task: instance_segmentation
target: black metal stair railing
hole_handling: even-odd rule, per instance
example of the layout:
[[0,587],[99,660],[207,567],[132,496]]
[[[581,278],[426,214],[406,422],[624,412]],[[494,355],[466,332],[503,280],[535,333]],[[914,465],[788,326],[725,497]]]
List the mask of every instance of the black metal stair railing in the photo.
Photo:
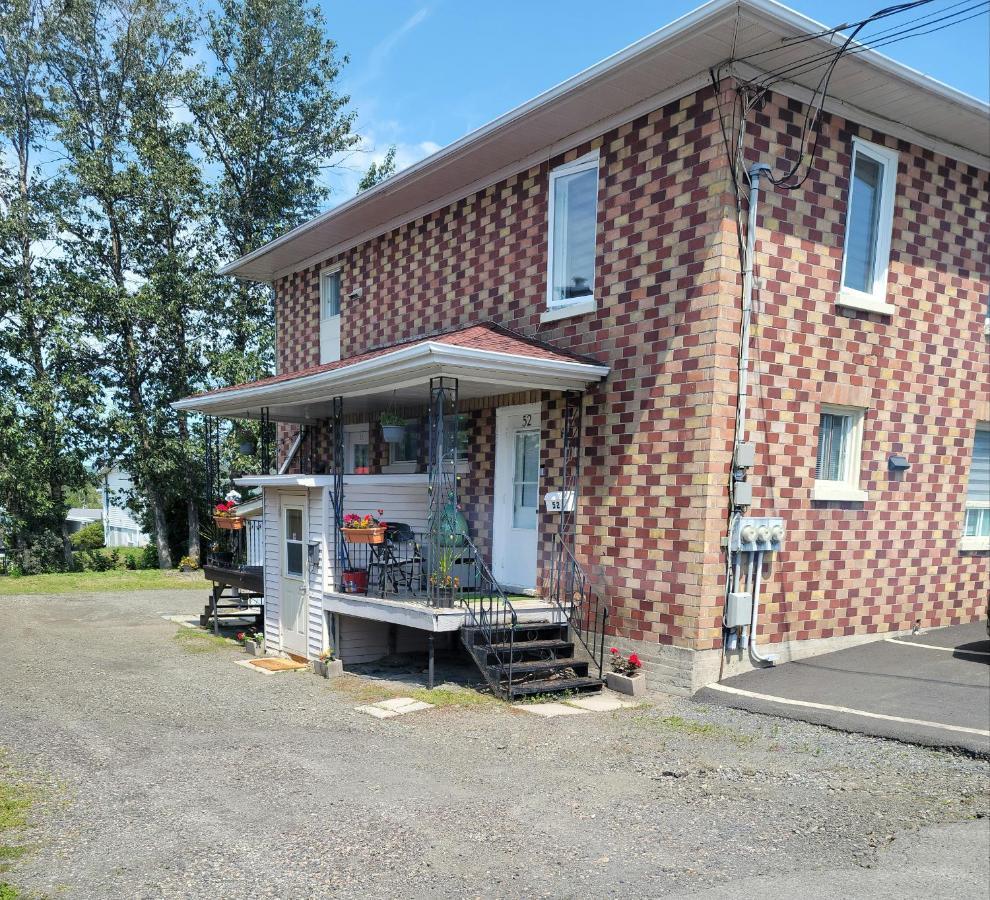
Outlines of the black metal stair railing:
[[609,611],[607,601],[594,586],[559,534],[555,536],[550,575],[550,599],[558,609],[571,631],[578,639],[598,669],[598,678],[603,677],[605,633]]
[[518,622],[515,609],[493,576],[475,545],[467,535],[460,534],[455,537],[461,542],[460,564],[469,567],[466,576],[460,580],[460,587],[456,594],[456,601],[467,610],[472,636],[469,648],[493,692],[504,699],[512,699],[515,627]]

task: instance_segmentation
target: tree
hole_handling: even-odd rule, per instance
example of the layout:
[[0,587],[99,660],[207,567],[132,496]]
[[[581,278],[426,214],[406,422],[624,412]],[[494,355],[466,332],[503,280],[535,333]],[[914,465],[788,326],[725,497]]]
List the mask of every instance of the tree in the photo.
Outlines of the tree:
[[380,164],[376,164],[373,160],[358,186],[358,193],[366,190],[385,180],[396,172],[396,149],[394,145],[389,148]]
[[[353,114],[345,110],[350,98],[337,94],[336,83],[345,58],[337,58],[335,42],[326,38],[322,13],[302,0],[219,0],[216,11],[207,16],[206,41],[214,62],[211,70],[201,72],[188,98],[205,158],[221,170],[211,194],[221,252],[229,259],[238,258],[317,213],[329,194],[321,174],[339,153],[353,147],[359,138],[352,132]],[[227,345],[211,354],[211,369],[221,382],[236,382],[258,377],[272,370],[274,344],[272,294],[267,287],[243,282],[234,286],[225,278],[215,286],[225,299],[224,319],[230,336]]]
[[176,353],[176,321],[183,316],[173,301],[162,303],[161,284],[174,302],[172,279],[182,275],[168,270],[181,253],[167,242],[181,231],[179,210],[158,208],[186,191],[191,167],[183,158],[179,138],[170,124],[169,102],[180,96],[192,31],[189,23],[169,0],[76,0],[61,16],[47,65],[53,80],[51,105],[65,159],[58,182],[61,232],[72,237],[63,244],[74,289],[85,314],[113,406],[106,423],[104,454],[130,472],[151,521],[161,567],[172,567],[166,514],[167,492],[181,470],[183,459],[168,403],[187,374],[185,357]]
[[0,4],[0,159],[12,158],[15,172],[0,172],[0,436],[0,506],[7,511],[16,546],[33,548],[33,559],[39,567],[72,566],[72,556],[65,520],[66,490],[86,482],[83,462],[87,449],[87,427],[94,418],[86,412],[97,405],[94,384],[88,376],[88,354],[81,341],[74,306],[61,288],[58,266],[37,257],[38,247],[53,237],[52,199],[37,171],[33,156],[47,137],[50,121],[45,105],[44,52],[52,28],[48,9],[38,0],[9,0]]

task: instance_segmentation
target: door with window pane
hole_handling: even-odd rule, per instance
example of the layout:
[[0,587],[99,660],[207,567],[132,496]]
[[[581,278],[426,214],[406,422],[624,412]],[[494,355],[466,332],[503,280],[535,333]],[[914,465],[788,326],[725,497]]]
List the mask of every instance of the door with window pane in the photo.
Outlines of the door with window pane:
[[497,409],[494,531],[493,540],[493,574],[500,583],[518,589],[533,589],[536,584],[540,475],[540,404]]
[[307,605],[306,564],[306,518],[304,497],[283,498],[280,535],[282,572],[280,582],[281,588],[279,600],[282,649],[306,656]]
[[327,273],[323,273],[320,278],[320,364],[337,361],[341,358],[341,276],[339,270]]

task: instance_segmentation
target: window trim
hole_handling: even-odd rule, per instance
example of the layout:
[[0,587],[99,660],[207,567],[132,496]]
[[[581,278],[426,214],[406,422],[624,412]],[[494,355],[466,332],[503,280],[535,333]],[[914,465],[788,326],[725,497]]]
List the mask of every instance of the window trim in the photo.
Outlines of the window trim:
[[[837,305],[850,308],[890,315],[896,313],[896,307],[887,301],[887,282],[889,270],[899,154],[895,150],[854,137],[852,143],[845,214],[846,226],[844,230],[842,263],[840,275]],[[864,292],[846,286],[845,281],[850,232],[848,225],[851,208],[856,159],[860,154],[879,163],[883,168],[881,203],[877,223],[877,241],[874,263],[872,292]]]
[[549,172],[548,187],[547,246],[546,318],[547,321],[563,318],[570,314],[579,315],[594,311],[597,307],[596,288],[597,264],[593,265],[590,294],[579,297],[559,300],[553,298],[554,235],[555,213],[555,183],[560,178],[593,169],[598,173],[595,195],[595,263],[597,263],[598,235],[598,209],[600,197],[600,150],[596,149],[572,161],[562,164]]
[[830,414],[851,419],[846,444],[847,454],[843,461],[844,477],[839,480],[818,479],[816,474],[812,492],[812,500],[820,501],[866,502],[869,498],[868,492],[860,488],[860,482],[862,462],[862,443],[866,408],[831,404],[821,404],[819,410],[819,423],[816,432],[816,466],[818,448],[821,438],[821,415]]
[[[301,498],[297,503],[282,504],[282,577],[290,580],[304,581],[306,576],[306,520],[305,509]],[[298,574],[289,572],[288,547],[290,543],[297,544],[301,547],[301,557],[300,570]],[[287,521],[289,512],[298,512],[300,516],[301,540],[289,540]]]
[[342,307],[343,294],[342,291],[342,264],[337,264],[321,270],[319,274],[319,314],[321,324],[329,321],[334,318],[340,318],[341,312],[334,316],[325,316],[325,298],[324,287],[326,279],[334,275],[338,275],[338,282],[340,294],[339,301]]
[[[990,509],[990,499],[986,500],[969,501],[968,496],[964,499],[964,507],[959,549],[965,551],[983,551],[990,550],[990,536],[970,535],[965,535],[965,524],[969,511],[973,509]],[[990,422],[978,421],[974,429],[973,442],[973,448],[975,448],[976,432],[983,431],[990,432]],[[967,491],[968,489],[968,478],[972,468],[973,456],[971,452],[970,459],[970,466],[967,472]]]

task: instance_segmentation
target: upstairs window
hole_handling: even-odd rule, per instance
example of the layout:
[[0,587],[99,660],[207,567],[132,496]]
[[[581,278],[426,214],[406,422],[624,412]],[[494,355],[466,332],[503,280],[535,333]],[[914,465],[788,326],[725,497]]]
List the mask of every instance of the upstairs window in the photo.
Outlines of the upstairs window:
[[897,166],[897,152],[859,140],[854,140],[845,225],[845,234],[840,301],[840,305],[887,313],[893,312],[893,307],[886,303],[886,287],[892,229]]
[[827,407],[822,408],[819,422],[815,485],[812,496],[814,500],[861,501],[868,499],[867,493],[859,489],[862,430],[864,410],[846,407]]
[[963,536],[963,549],[990,549],[990,424],[981,424],[976,428],[968,479]]
[[550,175],[549,206],[549,238],[548,307],[552,310],[579,304],[583,306],[594,303],[595,269],[599,167],[598,151],[552,170]]
[[325,363],[339,360],[341,355],[340,342],[341,277],[340,269],[322,272],[320,278],[320,362]]

